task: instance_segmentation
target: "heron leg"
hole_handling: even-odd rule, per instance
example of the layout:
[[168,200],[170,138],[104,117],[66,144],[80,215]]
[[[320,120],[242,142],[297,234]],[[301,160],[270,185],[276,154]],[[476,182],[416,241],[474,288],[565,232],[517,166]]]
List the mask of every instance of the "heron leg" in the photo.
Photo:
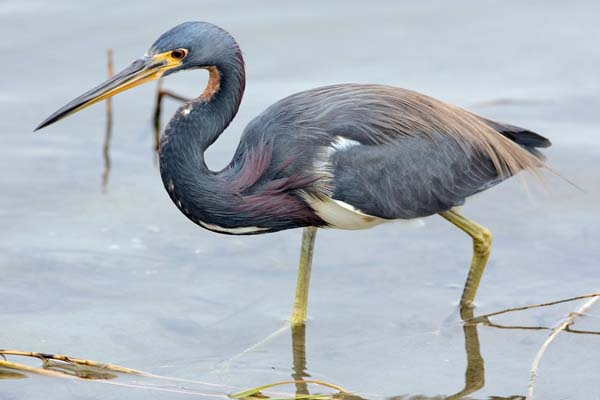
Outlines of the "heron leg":
[[488,229],[466,218],[453,209],[440,213],[441,216],[468,234],[473,240],[473,255],[470,268],[464,288],[461,300],[461,308],[471,308],[488,259],[490,252],[492,240],[492,234]]
[[307,307],[310,277],[313,252],[317,229],[316,227],[303,227],[301,251],[299,265],[295,298],[293,310],[290,319],[291,326],[299,326],[304,324],[306,320]]

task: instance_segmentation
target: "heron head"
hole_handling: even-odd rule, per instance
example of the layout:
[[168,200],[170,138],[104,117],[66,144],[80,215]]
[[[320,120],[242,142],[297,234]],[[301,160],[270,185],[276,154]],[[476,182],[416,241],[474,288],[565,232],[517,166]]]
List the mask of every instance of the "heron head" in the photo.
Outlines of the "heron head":
[[142,84],[178,71],[202,68],[208,68],[231,59],[232,52],[239,51],[236,41],[224,30],[212,24],[205,22],[185,22],[171,29],[160,36],[150,48],[143,57],[135,60],[127,67],[106,81],[71,101],[44,120],[35,130],[39,130],[83,109],[91,105]]
[[234,52],[238,52],[239,48],[232,36],[218,26],[205,22],[186,22],[176,26],[159,37],[148,51],[148,56],[164,59],[168,62],[174,59],[178,61],[178,65],[173,65],[163,72],[163,76],[183,70],[188,70],[202,68],[208,68],[229,61]]

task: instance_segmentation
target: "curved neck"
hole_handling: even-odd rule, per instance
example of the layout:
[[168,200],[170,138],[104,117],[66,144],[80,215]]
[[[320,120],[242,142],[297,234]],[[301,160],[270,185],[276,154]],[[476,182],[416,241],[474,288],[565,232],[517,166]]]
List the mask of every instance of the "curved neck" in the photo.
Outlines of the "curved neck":
[[207,86],[200,96],[182,105],[167,125],[161,139],[160,152],[176,151],[182,155],[187,152],[192,152],[195,159],[200,157],[202,161],[202,166],[206,167],[204,160],[204,152],[221,134],[233,119],[238,111],[245,87],[245,70],[241,51],[237,50],[228,60],[206,68],[210,74]]
[[159,152],[161,177],[164,185],[172,200],[187,217],[196,223],[206,227],[211,224],[225,225],[229,221],[222,216],[231,215],[231,209],[238,199],[227,190],[226,183],[219,175],[209,170],[205,162],[204,155],[205,151],[223,132],[237,113],[245,86],[245,81],[243,60],[240,52],[228,62],[217,64],[208,68],[209,78],[207,87],[199,97],[182,105],[167,125],[161,139]]
[[[245,195],[240,188],[240,182],[248,181],[250,176],[255,181],[264,171],[248,158],[248,153],[221,172],[211,172],[205,163],[204,152],[223,132],[237,113],[243,93],[245,82],[242,55],[238,53],[227,62],[209,67],[209,82],[204,92],[197,98],[181,106],[166,128],[161,139],[159,154],[161,178],[170,197],[184,215],[197,224],[212,231],[230,234],[255,234],[308,225],[319,225],[324,224],[302,200],[285,193],[285,184],[293,188],[292,178],[274,180],[277,190],[265,188],[261,196],[260,191]],[[281,207],[278,215],[272,210],[273,203]],[[272,151],[258,147],[256,151]],[[315,180],[308,176],[310,182]]]

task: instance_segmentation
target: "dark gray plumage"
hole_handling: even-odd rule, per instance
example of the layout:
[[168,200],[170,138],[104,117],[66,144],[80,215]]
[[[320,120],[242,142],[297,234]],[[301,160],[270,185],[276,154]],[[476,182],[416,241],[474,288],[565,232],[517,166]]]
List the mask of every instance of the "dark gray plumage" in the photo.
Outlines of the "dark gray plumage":
[[[272,178],[315,169],[315,165],[330,162],[330,190],[323,194],[351,205],[367,214],[387,219],[424,217],[461,205],[468,197],[492,186],[521,169],[542,166],[541,159],[534,156],[536,147],[549,147],[549,141],[537,134],[520,128],[487,120],[414,92],[388,86],[348,84],[318,88],[293,95],[276,103],[250,123],[243,135],[236,159],[248,148],[272,140],[274,148],[273,169],[264,173]],[[519,157],[517,170],[499,172],[490,156],[476,139],[479,134],[493,146],[506,146]],[[340,137],[357,143],[346,148],[339,148],[328,154],[322,150],[333,145]],[[274,172],[289,152],[293,148],[296,155],[295,162],[282,171]],[[439,110],[452,115],[455,119],[424,118],[424,113],[434,113]],[[462,143],[453,129],[463,129],[463,135],[474,139]],[[304,189],[318,194],[323,191],[316,182],[312,188]]]
[[[223,29],[205,22],[187,22],[179,25],[159,37],[144,57],[109,81],[84,94],[56,112],[41,124],[38,129],[112,94],[143,81],[183,70],[202,68],[210,71],[209,85],[202,95],[181,107],[165,129],[160,145],[160,163],[162,179],[172,200],[187,217],[203,227],[223,233],[263,233],[306,226],[345,225],[332,223],[328,215],[333,204],[360,214],[384,219],[413,218],[431,215],[464,203],[465,199],[524,169],[534,169],[543,165],[536,148],[549,146],[548,140],[530,131],[488,120],[418,93],[388,86],[351,84],[328,86],[294,94],[274,104],[251,122],[245,130],[232,162],[222,171],[211,172],[204,161],[204,153],[226,128],[237,112],[245,86],[244,64],[241,51],[233,38]],[[329,210],[318,209],[327,199],[335,200]]]
[[390,86],[352,84],[328,86],[294,94],[274,104],[252,121],[245,130],[231,163],[220,172],[209,171],[204,159],[204,152],[223,132],[237,113],[245,86],[244,64],[241,51],[233,38],[221,28],[202,22],[189,22],[177,26],[161,36],[144,56],[111,79],[67,104],[40,124],[39,129],[97,102],[137,85],[177,71],[201,68],[209,71],[208,85],[199,97],[182,105],[166,127],[159,150],[161,177],[171,199],[191,221],[211,231],[228,234],[259,234],[304,226],[296,296],[291,321],[296,326],[305,323],[311,262],[317,226],[348,229],[363,229],[392,219],[409,219],[438,214],[469,235],[473,241],[473,258],[461,300],[461,316],[468,318],[491,249],[491,233],[484,227],[467,219],[453,208],[464,203],[469,196],[482,191],[523,170],[533,170],[545,166],[538,148],[550,146],[548,140],[531,131],[489,120],[415,92]]

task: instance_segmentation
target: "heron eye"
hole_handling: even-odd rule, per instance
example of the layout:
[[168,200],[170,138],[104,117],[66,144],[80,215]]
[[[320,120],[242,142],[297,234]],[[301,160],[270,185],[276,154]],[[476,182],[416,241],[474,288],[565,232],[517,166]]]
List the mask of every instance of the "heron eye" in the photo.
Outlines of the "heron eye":
[[174,59],[179,60],[183,59],[186,55],[187,54],[186,50],[182,49],[176,49],[178,50],[173,50],[171,53],[171,57]]

